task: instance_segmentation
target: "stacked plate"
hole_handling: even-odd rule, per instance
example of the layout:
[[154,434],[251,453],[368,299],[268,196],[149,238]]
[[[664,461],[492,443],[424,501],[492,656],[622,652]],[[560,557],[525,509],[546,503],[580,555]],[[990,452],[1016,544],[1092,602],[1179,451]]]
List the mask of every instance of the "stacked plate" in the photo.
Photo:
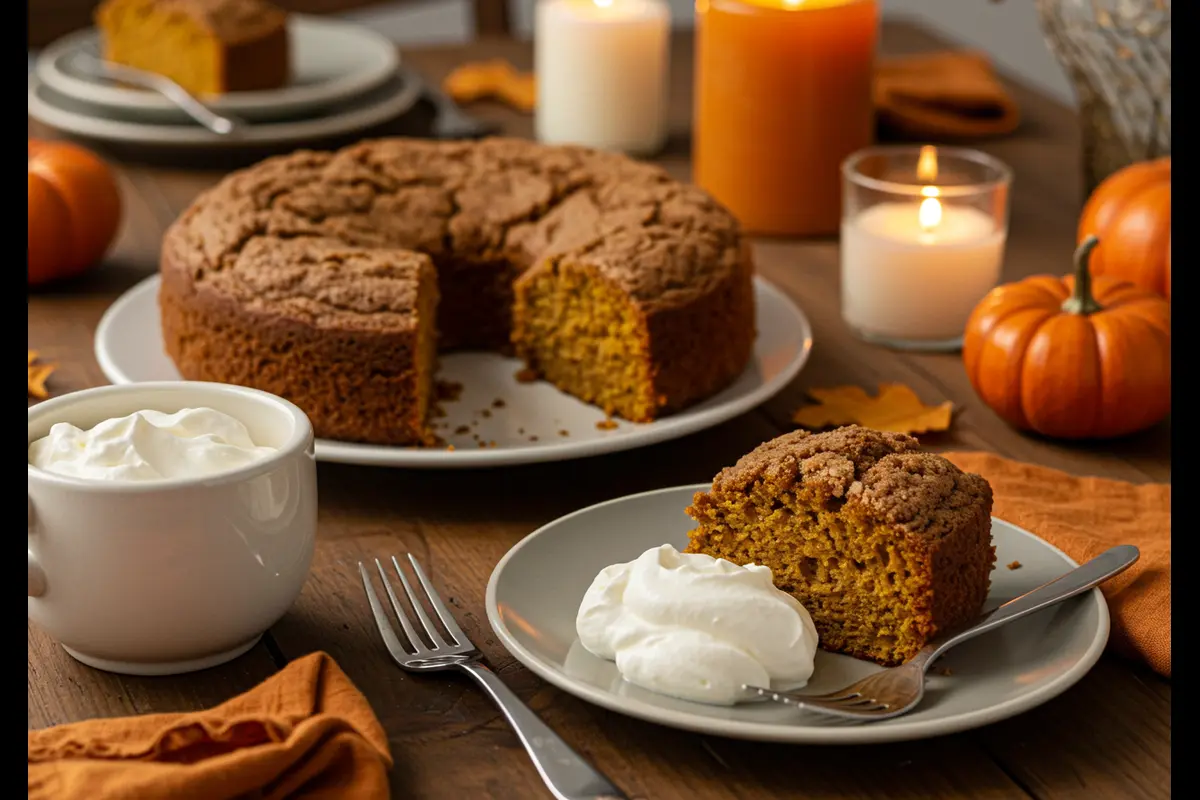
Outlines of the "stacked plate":
[[294,14],[289,19],[292,59],[292,82],[278,90],[231,93],[203,101],[213,111],[248,123],[233,136],[221,135],[201,126],[169,99],[155,92],[119,84],[88,69],[89,57],[101,52],[99,34],[94,28],[76,32],[53,43],[40,54],[29,77],[28,110],[30,117],[66,133],[116,143],[191,146],[215,146],[245,144],[301,144],[312,140],[354,133],[388,121],[407,111],[421,95],[419,79],[403,68],[395,45],[368,28],[333,19]]

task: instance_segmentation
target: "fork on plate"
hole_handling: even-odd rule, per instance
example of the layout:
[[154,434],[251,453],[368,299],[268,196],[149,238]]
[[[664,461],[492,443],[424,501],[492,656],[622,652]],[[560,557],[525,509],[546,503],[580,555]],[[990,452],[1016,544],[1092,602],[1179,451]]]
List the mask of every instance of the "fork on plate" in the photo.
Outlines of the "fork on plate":
[[172,102],[195,121],[216,134],[233,137],[243,132],[247,125],[245,121],[231,115],[218,114],[176,82],[165,76],[115,63],[105,60],[94,46],[86,46],[72,54],[72,64],[77,68],[93,76],[127,83],[157,92]]
[[[392,608],[404,634],[403,640],[397,634],[372,583],[368,568],[360,561],[358,565],[364,588],[380,633],[393,660],[405,671],[420,672],[455,669],[464,672],[474,679],[499,707],[526,749],[547,786],[558,800],[627,800],[626,796],[604,776],[593,768],[535,714],[481,661],[482,655],[460,628],[414,557],[409,553],[407,558],[422,591],[416,591],[396,557],[391,557],[391,563],[424,634],[420,635],[393,588],[393,584],[380,560],[374,562]],[[453,641],[447,641],[438,630],[425,608],[426,602]]]
[[1075,596],[1122,572],[1138,560],[1139,550],[1131,545],[1121,545],[1112,548],[1082,565],[1041,586],[1007,602],[986,614],[969,627],[934,639],[905,664],[883,670],[837,691],[819,695],[776,691],[761,687],[743,686],[749,700],[763,698],[825,715],[864,722],[892,718],[911,711],[923,698],[926,672],[936,659],[953,646]]

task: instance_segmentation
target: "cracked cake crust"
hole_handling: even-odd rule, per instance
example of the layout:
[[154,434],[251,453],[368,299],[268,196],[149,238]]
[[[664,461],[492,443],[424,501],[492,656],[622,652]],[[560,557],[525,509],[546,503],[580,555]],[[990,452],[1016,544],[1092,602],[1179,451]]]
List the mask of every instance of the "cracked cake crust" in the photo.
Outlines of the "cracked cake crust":
[[878,431],[858,426],[846,426],[818,434],[799,429],[766,442],[717,475],[712,485],[715,492],[742,492],[761,479],[782,490],[802,487],[821,498],[845,499],[847,506],[858,506],[873,520],[895,526],[899,530],[934,538],[948,534],[975,517],[980,504],[992,505],[991,486],[979,475],[964,472],[940,455],[920,451],[918,441],[911,435]]
[[[404,329],[405,312],[416,300],[380,268],[356,267],[367,252],[389,251],[393,268],[406,258],[431,258],[440,299],[436,314],[440,349],[510,349],[532,361],[513,316],[519,295],[535,273],[565,263],[594,275],[626,298],[640,319],[638,357],[647,359],[655,407],[642,422],[697,401],[728,385],[746,366],[754,338],[752,268],[735,219],[700,189],[674,181],[661,168],[614,154],[574,146],[549,147],[511,138],[449,143],[390,138],[360,143],[335,152],[302,151],[270,159],[231,175],[198,198],[167,231],[162,249],[160,302],[167,350],[184,377],[245,383],[282,394],[310,412],[319,436],[335,436],[314,398],[326,389],[298,384],[263,386],[251,361],[288,359],[256,333],[270,327],[384,334]],[[340,423],[336,438],[394,444],[410,443],[411,436],[382,433],[364,421],[362,428]],[[342,386],[340,414],[348,424],[357,387]],[[353,347],[339,346],[336,357],[355,359]],[[217,349],[240,363],[212,358]]]

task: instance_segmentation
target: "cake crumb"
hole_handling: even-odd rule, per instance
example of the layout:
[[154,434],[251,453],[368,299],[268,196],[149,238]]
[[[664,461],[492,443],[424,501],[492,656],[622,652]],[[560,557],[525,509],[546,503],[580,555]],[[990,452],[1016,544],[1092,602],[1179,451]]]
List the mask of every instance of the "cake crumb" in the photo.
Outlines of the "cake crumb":
[[452,444],[450,444],[446,446],[446,450],[449,451],[453,451],[457,448]]
[[528,367],[524,367],[515,373],[514,378],[520,383],[531,383],[537,381],[539,377],[538,373],[534,370]]
[[1021,562],[1015,560],[1006,565],[1009,570],[1013,570],[1020,569],[1022,566]]
[[498,409],[506,407],[506,402],[500,398],[493,399],[492,406]]
[[533,442],[537,442],[540,438],[536,435],[532,435],[529,437],[529,441]]
[[484,418],[490,418],[492,415],[490,410],[485,408],[479,411],[480,416]]
[[614,419],[609,418],[595,422],[595,427],[600,430],[612,430],[618,428],[618,424]]
[[497,447],[497,442],[494,440],[490,440],[488,443],[488,447],[493,448]]
[[517,431],[518,435],[523,435],[525,434],[525,430],[523,427],[519,427]]
[[488,447],[488,443],[482,440],[478,440],[478,447],[483,448],[484,448]]
[[454,429],[454,433],[458,435],[464,435],[470,432],[470,427],[467,425],[460,425]]
[[561,436],[566,437],[570,435],[569,431],[565,429],[561,429],[557,432]]
[[446,402],[453,402],[459,399],[463,390],[463,384],[455,381],[450,381],[436,380],[434,395],[437,401]]

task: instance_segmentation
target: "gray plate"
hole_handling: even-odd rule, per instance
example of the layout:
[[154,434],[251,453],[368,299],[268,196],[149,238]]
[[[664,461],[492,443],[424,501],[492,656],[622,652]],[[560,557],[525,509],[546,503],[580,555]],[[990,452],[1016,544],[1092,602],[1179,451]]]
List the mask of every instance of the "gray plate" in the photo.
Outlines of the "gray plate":
[[[1105,600],[1097,589],[950,650],[929,674],[927,696],[916,710],[898,718],[865,724],[844,722],[774,704],[756,703],[730,707],[709,706],[658,695],[623,682],[613,664],[593,656],[578,644],[574,624],[579,603],[594,577],[605,566],[634,559],[645,550],[667,542],[682,550],[693,522],[683,513],[695,492],[709,489],[706,483],[637,494],[588,507],[546,525],[521,541],[499,562],[490,579],[486,597],[487,616],[501,641],[517,660],[550,683],[578,697],[623,714],[682,729],[744,739],[814,744],[871,743],[917,739],[973,728],[1013,716],[1052,699],[1083,677],[1099,658],[1108,638],[1109,616]],[[996,518],[992,522],[998,560],[988,601],[989,608],[1039,586],[1077,566],[1068,556],[1030,533]],[[820,651],[807,692],[832,691],[880,669],[871,663]],[[1021,568],[1009,571],[1005,565],[1019,560]],[[947,666],[951,675],[936,674]]]
[[[204,100],[216,112],[232,114],[253,121],[277,120],[319,114],[330,106],[353,99],[380,86],[397,72],[400,62],[396,45],[367,27],[333,19],[291,14],[288,25],[291,40],[292,80],[287,86],[274,90],[230,93]],[[42,83],[74,101],[121,112],[137,121],[157,123],[188,119],[173,103],[155,92],[121,85],[79,69],[71,56],[81,51],[99,54],[99,33],[93,28],[66,35],[45,48],[38,58],[34,69]]]
[[403,69],[378,86],[357,98],[328,107],[325,115],[286,121],[263,121],[250,123],[236,136],[219,135],[186,118],[172,122],[154,123],[125,110],[90,104],[62,94],[44,83],[35,73],[29,76],[28,112],[31,117],[51,127],[72,135],[116,144],[167,147],[237,148],[249,145],[288,145],[303,146],[329,138],[357,133],[396,118],[411,109],[420,97],[422,86],[416,76]]

